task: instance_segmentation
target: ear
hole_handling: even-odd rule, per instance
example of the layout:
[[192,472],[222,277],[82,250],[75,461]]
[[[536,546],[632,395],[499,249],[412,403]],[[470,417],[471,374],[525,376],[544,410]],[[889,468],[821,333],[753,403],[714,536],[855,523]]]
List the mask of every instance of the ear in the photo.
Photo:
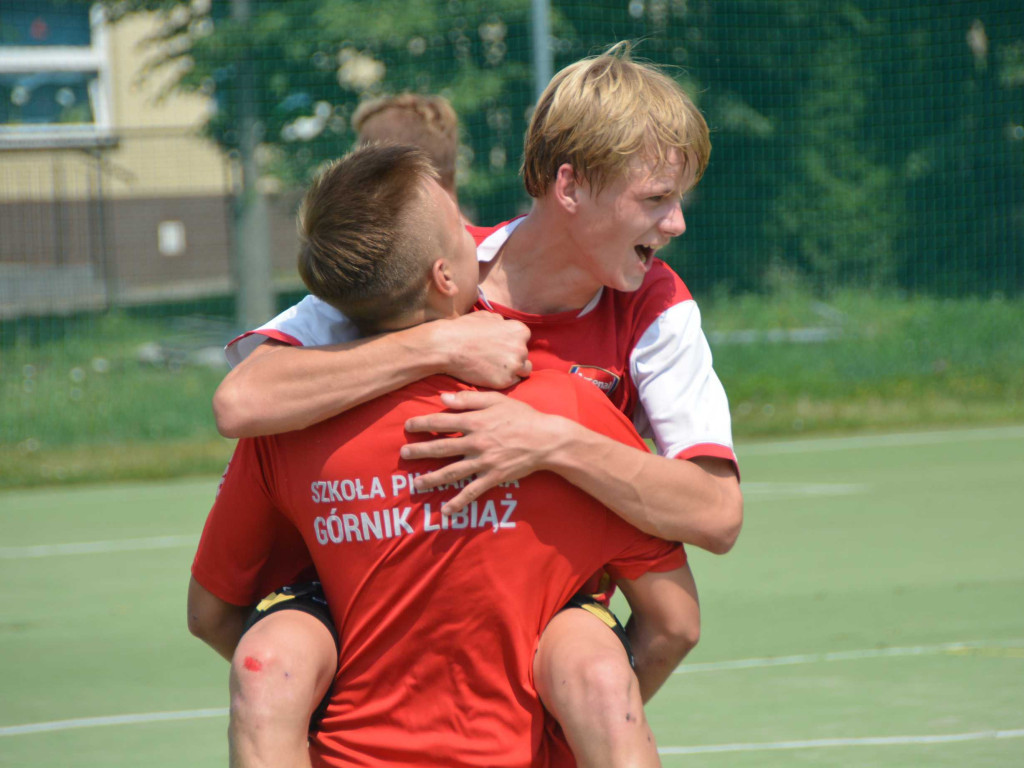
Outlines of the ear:
[[434,290],[443,297],[452,297],[458,293],[458,287],[454,280],[454,276],[451,264],[447,258],[438,258],[431,264],[430,275],[431,284]]
[[581,188],[573,167],[568,163],[563,163],[558,169],[551,188],[554,198],[562,208],[571,213],[575,213],[580,203]]

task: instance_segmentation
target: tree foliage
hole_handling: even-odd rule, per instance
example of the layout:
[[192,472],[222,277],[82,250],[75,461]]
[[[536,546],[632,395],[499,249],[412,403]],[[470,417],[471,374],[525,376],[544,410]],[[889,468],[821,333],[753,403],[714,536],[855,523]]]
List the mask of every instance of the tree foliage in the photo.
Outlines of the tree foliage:
[[[690,231],[669,254],[689,282],[739,291],[767,290],[780,274],[825,293],[847,284],[945,293],[1018,293],[1024,286],[1024,51],[1018,4],[1007,0],[974,0],[937,4],[903,0],[554,0],[552,27],[556,69],[622,39],[635,39],[637,55],[667,66],[697,99],[713,130],[712,167],[688,204]],[[226,149],[236,146],[238,62],[252,60],[269,172],[287,184],[303,182],[319,163],[346,150],[353,139],[348,119],[361,97],[405,90],[443,93],[451,99],[466,126],[462,196],[481,223],[507,218],[526,202],[516,176],[532,95],[529,0],[249,0],[251,19],[246,25],[233,18],[230,0],[185,6],[161,0],[125,0],[110,4],[113,15],[158,11],[167,22],[157,39],[159,60],[185,63],[178,87],[210,95],[219,106],[207,129]]]

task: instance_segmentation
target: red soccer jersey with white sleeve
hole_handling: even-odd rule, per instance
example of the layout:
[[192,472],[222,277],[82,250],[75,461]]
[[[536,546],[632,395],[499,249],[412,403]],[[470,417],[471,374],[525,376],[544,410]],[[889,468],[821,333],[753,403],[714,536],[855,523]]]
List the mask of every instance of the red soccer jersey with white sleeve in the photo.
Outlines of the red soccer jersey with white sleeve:
[[[655,258],[639,290],[630,293],[603,288],[582,310],[548,315],[534,315],[489,302],[482,293],[476,307],[524,322],[531,330],[529,349],[534,368],[560,370],[585,378],[602,390],[621,411],[631,418],[641,435],[652,438],[660,454],[671,458],[718,457],[735,462],[727,396],[713,368],[711,351],[701,327],[700,310],[683,281],[662,261]],[[230,363],[236,364],[267,337],[300,346],[318,346],[354,340],[358,335],[355,328],[340,312],[313,296],[307,297],[266,324],[232,341],[225,350]],[[494,258],[521,218],[491,228],[468,227],[477,242],[478,258],[484,263]]]

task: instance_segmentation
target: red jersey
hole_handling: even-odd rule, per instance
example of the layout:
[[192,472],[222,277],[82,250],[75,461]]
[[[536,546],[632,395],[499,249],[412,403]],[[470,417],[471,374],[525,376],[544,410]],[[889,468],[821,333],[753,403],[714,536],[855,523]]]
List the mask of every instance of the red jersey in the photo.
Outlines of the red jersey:
[[[525,323],[531,330],[529,349],[534,368],[560,370],[585,378],[602,390],[621,411],[631,418],[641,435],[652,438],[660,455],[674,458],[716,457],[735,461],[727,396],[712,366],[711,351],[701,327],[700,311],[684,283],[662,260],[654,258],[639,290],[629,293],[603,288],[582,310],[545,315],[528,314],[489,301],[483,292],[476,306]],[[236,364],[267,337],[294,345],[315,346],[341,343],[359,337],[355,327],[338,310],[310,295],[260,328],[236,338],[225,350],[230,363]],[[493,259],[521,220],[517,219],[492,228],[468,227],[477,242],[478,259],[484,263]]]
[[[560,477],[543,471],[493,489],[448,520],[439,516],[440,505],[457,491],[449,487],[420,493],[412,488],[413,475],[443,465],[441,461],[402,462],[398,451],[408,438],[403,425],[409,417],[441,410],[439,392],[470,388],[452,379],[438,375],[298,432],[240,441],[206,525],[193,568],[195,578],[218,597],[239,604],[254,602],[309,562],[310,552],[340,636],[339,666],[330,707],[311,748],[318,762],[327,766],[549,766],[556,747],[545,738],[545,716],[532,681],[532,658],[542,629],[595,570],[605,566],[616,578],[634,579],[649,571],[672,570],[686,563],[681,547],[643,534]],[[540,371],[507,393],[541,411],[559,414],[641,450],[645,447],[630,425],[599,391],[578,378]]]

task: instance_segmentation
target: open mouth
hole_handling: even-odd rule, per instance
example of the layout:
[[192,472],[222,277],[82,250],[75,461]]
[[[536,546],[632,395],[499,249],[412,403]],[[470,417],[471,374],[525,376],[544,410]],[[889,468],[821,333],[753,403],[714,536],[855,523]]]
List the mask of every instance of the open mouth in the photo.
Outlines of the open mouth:
[[646,265],[649,263],[655,252],[654,248],[642,245],[635,246],[635,251],[643,264]]

